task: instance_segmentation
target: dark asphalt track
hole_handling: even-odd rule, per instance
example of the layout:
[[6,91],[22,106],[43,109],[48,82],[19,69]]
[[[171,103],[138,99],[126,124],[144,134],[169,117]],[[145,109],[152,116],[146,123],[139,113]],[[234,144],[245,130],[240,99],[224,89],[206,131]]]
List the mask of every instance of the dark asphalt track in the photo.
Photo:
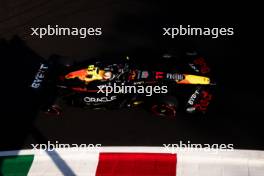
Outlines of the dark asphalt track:
[[[119,145],[123,146],[132,145],[160,146],[164,144],[177,143],[181,140],[186,142],[197,143],[215,143],[234,144],[234,148],[247,149],[264,149],[263,139],[264,139],[262,116],[263,109],[261,92],[262,88],[256,84],[260,80],[258,76],[260,71],[259,61],[249,53],[251,44],[246,41],[249,37],[238,17],[242,18],[240,12],[232,13],[232,7],[226,9],[224,15],[221,10],[211,9],[205,11],[200,8],[196,9],[182,8],[165,2],[153,4],[147,1],[135,1],[131,2],[119,1],[86,1],[82,0],[74,1],[32,1],[24,0],[19,2],[2,0],[0,8],[0,36],[8,39],[17,33],[36,53],[45,58],[51,54],[56,53],[71,57],[86,57],[117,55],[143,55],[167,52],[175,49],[182,50],[194,48],[203,54],[213,66],[219,86],[216,100],[212,112],[202,117],[190,117],[182,114],[175,120],[158,119],[139,109],[131,110],[93,111],[65,106],[63,116],[59,118],[48,117],[38,111],[41,100],[36,98],[26,87],[30,79],[32,67],[39,57],[20,46],[14,45],[15,49],[9,50],[1,43],[1,97],[3,102],[1,117],[1,137],[0,146],[1,150],[29,148],[31,143],[44,143],[48,140],[52,142],[86,144],[97,143],[114,146]],[[99,26],[103,28],[104,35],[97,38],[82,39],[56,38],[38,39],[30,36],[29,27],[48,24],[59,24],[73,26]],[[235,27],[236,36],[217,39],[184,37],[173,40],[162,36],[162,27],[176,24],[193,24],[211,26],[215,24],[220,26]],[[151,58],[145,57],[147,62],[151,62]],[[208,16],[212,17],[214,21],[210,21]]]

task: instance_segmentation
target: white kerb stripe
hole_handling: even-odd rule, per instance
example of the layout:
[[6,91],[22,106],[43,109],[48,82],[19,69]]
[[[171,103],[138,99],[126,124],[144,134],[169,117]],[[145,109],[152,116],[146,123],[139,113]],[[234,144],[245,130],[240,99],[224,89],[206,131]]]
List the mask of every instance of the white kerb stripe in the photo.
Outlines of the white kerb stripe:
[[187,151],[189,152],[177,151],[177,176],[264,176],[264,155],[263,151],[244,151],[242,150],[238,151],[234,151],[224,152],[219,151],[218,153],[199,152],[191,151],[193,152]]

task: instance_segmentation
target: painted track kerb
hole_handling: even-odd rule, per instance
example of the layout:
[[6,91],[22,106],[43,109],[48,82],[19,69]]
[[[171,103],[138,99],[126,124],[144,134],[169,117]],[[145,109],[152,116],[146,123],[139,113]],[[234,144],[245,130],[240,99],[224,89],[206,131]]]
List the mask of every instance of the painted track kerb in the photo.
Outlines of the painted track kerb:
[[[96,175],[97,168],[100,154],[105,153],[130,153],[161,154],[170,154],[162,147],[101,147],[95,150],[89,149],[85,149],[78,150],[70,148],[66,149],[57,149],[53,152],[49,152],[37,150],[31,150],[9,151],[0,152],[0,158],[14,156],[34,155],[33,162],[27,174],[30,175],[52,175],[56,176],[63,175],[72,175],[73,173],[77,175]],[[245,150],[219,151],[217,154],[213,152],[207,152],[191,150],[186,151],[178,150],[180,151],[175,150],[175,153],[171,154],[177,156],[177,162],[175,162],[176,168],[176,175],[179,176],[253,176],[264,176],[264,151]],[[0,167],[1,171],[4,169]],[[62,160],[65,163],[61,163]],[[68,171],[66,167],[69,167]],[[69,173],[65,173],[66,170]]]

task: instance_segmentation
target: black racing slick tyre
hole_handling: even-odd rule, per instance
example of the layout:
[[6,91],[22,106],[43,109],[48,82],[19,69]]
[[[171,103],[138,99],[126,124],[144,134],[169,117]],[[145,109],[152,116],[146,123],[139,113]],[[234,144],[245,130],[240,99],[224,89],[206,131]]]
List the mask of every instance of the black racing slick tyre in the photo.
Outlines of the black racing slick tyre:
[[151,109],[150,109],[153,114],[159,117],[165,118],[169,118],[173,119],[177,117],[176,116],[178,108],[178,103],[179,105],[177,98],[173,96],[161,96],[163,97],[158,97],[151,106]]

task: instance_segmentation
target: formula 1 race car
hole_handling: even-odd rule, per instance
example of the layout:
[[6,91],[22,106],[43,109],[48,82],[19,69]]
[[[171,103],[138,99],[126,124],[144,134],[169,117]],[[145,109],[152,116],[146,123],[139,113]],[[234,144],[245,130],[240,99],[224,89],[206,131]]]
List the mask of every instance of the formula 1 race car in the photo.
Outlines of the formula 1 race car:
[[145,108],[157,116],[166,117],[176,117],[177,112],[198,113],[205,113],[211,100],[215,83],[211,80],[210,70],[204,58],[199,55],[195,52],[185,54],[179,58],[169,54],[164,55],[157,59],[150,62],[142,59],[132,59],[126,56],[122,59],[110,59],[106,60],[96,59],[90,59],[86,61],[77,63],[69,63],[59,56],[53,56],[46,62],[41,63],[37,71],[32,80],[31,88],[35,91],[46,95],[50,99],[44,109],[47,113],[60,115],[61,111],[54,103],[58,97],[68,104],[74,106],[95,109],[108,109],[141,107]]

